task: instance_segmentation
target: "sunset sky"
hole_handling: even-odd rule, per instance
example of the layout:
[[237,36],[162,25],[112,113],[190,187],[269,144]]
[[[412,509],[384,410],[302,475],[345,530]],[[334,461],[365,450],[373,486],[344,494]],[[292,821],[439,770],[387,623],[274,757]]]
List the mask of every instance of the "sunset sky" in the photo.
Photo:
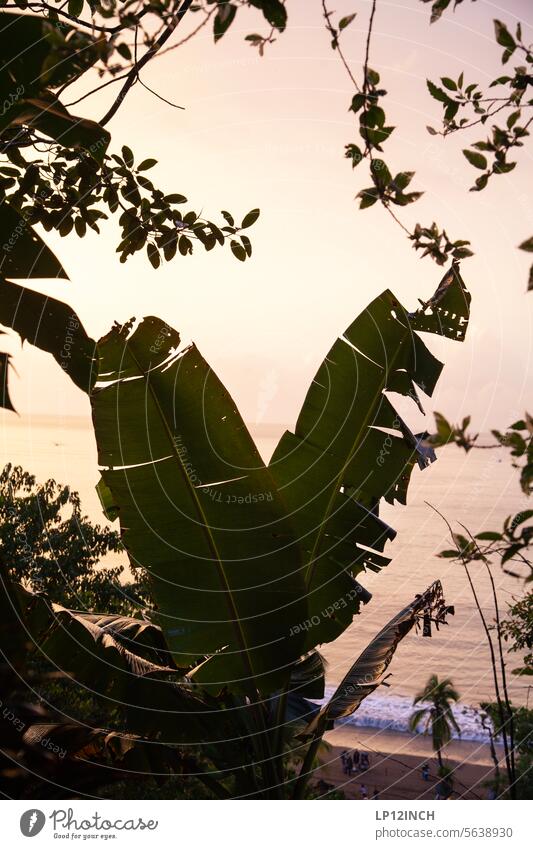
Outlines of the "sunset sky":
[[[92,335],[104,334],[115,320],[158,314],[195,342],[231,391],[247,422],[293,422],[315,370],[333,341],[374,296],[389,286],[408,308],[432,293],[444,272],[429,259],[420,260],[401,231],[380,206],[360,212],[353,196],[370,183],[366,164],[353,171],[343,156],[344,144],[358,140],[357,124],[348,108],[353,90],[324,29],[319,0],[288,0],[289,28],[261,57],[243,40],[247,32],[267,32],[260,15],[241,11],[229,34],[215,47],[209,27],[185,46],[149,63],[142,80],[186,111],[171,108],[137,85],[110,125],[113,152],[127,142],[139,160],[150,155],[160,160],[149,176],[165,191],[187,194],[191,207],[218,221],[220,209],[229,209],[238,219],[253,207],[261,207],[261,217],[250,233],[254,249],[252,260],[241,265],[226,248],[177,259],[154,272],[143,253],[120,266],[115,250],[119,230],[114,222],[103,223],[101,236],[45,236],[71,276],[71,282],[53,281],[39,284],[41,290],[72,303]],[[407,224],[439,222],[453,238],[470,239],[477,256],[463,263],[463,276],[473,295],[473,316],[466,345],[428,343],[447,363],[438,394],[426,407],[444,410],[453,419],[472,411],[478,431],[508,424],[524,412],[530,384],[533,294],[525,294],[529,256],[515,247],[533,233],[533,166],[530,152],[520,150],[514,173],[493,179],[482,194],[467,192],[476,175],[460,150],[486,134],[482,127],[445,139],[428,135],[426,124],[438,125],[441,111],[429,94],[424,80],[465,73],[465,81],[486,84],[500,72],[501,48],[494,43],[492,19],[497,16],[511,25],[522,19],[525,41],[533,41],[533,7],[530,0],[467,1],[430,28],[429,7],[415,0],[379,1],[370,64],[381,73],[388,121],[397,127],[384,152],[391,171],[416,170],[412,188],[426,190],[423,199],[403,212]],[[18,374],[12,381],[14,403],[22,414],[86,415],[89,403],[48,356],[11,343]],[[370,2],[366,0],[336,0],[336,17],[356,11],[358,16],[344,37],[344,50],[360,78]],[[113,86],[76,107],[87,117],[101,118],[113,97]],[[90,77],[85,77],[69,100],[90,87]],[[181,38],[198,19],[192,14],[180,33]]]

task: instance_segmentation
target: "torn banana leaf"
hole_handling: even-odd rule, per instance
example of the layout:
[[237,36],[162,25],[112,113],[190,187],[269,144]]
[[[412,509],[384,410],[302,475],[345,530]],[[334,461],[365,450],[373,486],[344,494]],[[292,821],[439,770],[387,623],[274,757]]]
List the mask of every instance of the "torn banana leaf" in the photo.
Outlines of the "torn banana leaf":
[[9,354],[5,353],[0,353],[0,406],[10,411],[16,411],[12,403],[9,393],[9,387],[8,383],[10,363],[11,358]]
[[4,198],[0,203],[0,231],[2,235],[0,242],[0,277],[17,279],[52,278],[69,279],[60,262],[21,213]]
[[396,615],[377,635],[369,644],[355,662],[330,699],[307,729],[308,734],[318,728],[331,728],[335,720],[348,716],[355,712],[365,698],[383,683],[385,673],[391,662],[400,642],[420,620],[424,620],[424,636],[431,636],[431,623],[444,624],[448,612],[453,612],[453,608],[447,608],[445,604],[440,581],[435,581],[424,593],[417,595],[413,601]]
[[85,150],[100,164],[103,160],[111,137],[109,132],[96,122],[71,114],[51,91],[44,90],[37,96],[24,98],[14,103],[0,120],[0,131],[10,128],[24,126],[36,129],[65,147]]
[[88,34],[62,21],[60,25],[39,15],[23,14],[4,10],[0,15],[0,53],[2,60],[0,71],[0,97],[6,114],[20,96],[36,94],[47,87],[53,88],[77,78],[88,69],[100,58],[105,58],[106,47],[104,38],[94,39]]
[[57,362],[79,388],[86,392],[90,391],[94,376],[93,372],[95,343],[87,334],[77,314],[64,303],[52,298],[0,278],[0,324],[10,328],[17,332],[22,339],[51,354]]
[[359,586],[353,580],[363,569],[379,570],[390,561],[382,553],[387,541],[394,537],[394,531],[378,517],[380,499],[405,504],[410,476],[415,463],[424,469],[434,458],[433,451],[422,443],[423,434],[413,435],[391,403],[385,392],[398,392],[419,402],[416,387],[431,396],[443,367],[415,331],[422,330],[463,340],[468,322],[470,297],[455,265],[446,274],[432,299],[415,313],[408,313],[391,291],[385,291],[370,304],[334,344],[319,369],[304,401],[294,432],[284,433],[268,465],[285,503],[304,554],[310,610],[305,628],[307,649],[336,638],[348,627],[362,600]]
[[[20,611],[17,627],[17,640],[42,661],[52,664],[72,682],[96,697],[107,699],[109,703],[125,712],[128,727],[154,737],[165,735],[172,743],[193,739],[204,741],[217,739],[222,724],[213,712],[213,704],[202,699],[188,680],[182,677],[175,668],[157,662],[157,653],[145,643],[140,654],[136,642],[132,640],[128,649],[110,630],[105,618],[76,612],[49,602],[45,597],[30,592],[18,585],[12,585],[12,596]],[[137,631],[136,640],[142,640],[142,632]],[[146,658],[150,653],[155,661]],[[130,620],[129,633],[133,627]]]
[[115,328],[98,343],[99,374],[91,399],[99,461],[105,486],[100,486],[108,505],[120,518],[123,542],[133,563],[148,572],[159,623],[177,666],[195,667],[191,678],[216,691],[226,688],[231,692],[274,691],[284,687],[294,662],[301,656],[302,635],[292,633],[293,624],[305,620],[307,611],[299,550],[274,483],[230,395],[194,346],[178,353],[179,334],[160,320],[149,316],[133,332],[130,324]]

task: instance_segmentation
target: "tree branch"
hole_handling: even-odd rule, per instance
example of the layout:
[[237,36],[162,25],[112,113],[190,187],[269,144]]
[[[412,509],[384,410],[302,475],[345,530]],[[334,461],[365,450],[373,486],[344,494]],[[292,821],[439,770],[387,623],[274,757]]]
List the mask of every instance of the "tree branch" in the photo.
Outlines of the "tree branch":
[[126,96],[128,92],[137,81],[139,72],[156,54],[159,50],[169,39],[192,4],[193,0],[185,0],[172,17],[170,22],[154,43],[146,52],[135,64],[128,74],[125,82],[119,94],[108,111],[99,122],[101,126],[105,126],[117,112]]

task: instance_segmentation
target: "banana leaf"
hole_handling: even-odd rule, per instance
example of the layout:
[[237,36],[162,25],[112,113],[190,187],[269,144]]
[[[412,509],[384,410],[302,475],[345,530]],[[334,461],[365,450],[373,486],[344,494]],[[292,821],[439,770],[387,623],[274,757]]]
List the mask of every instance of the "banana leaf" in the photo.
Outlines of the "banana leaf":
[[453,608],[446,608],[440,581],[436,581],[395,616],[387,624],[368,645],[355,662],[341,682],[329,701],[322,709],[307,729],[308,734],[318,728],[331,728],[335,720],[348,716],[356,711],[364,699],[385,681],[385,673],[391,662],[400,642],[420,620],[424,620],[424,635],[431,636],[430,621],[435,622],[437,626],[445,623],[447,612],[453,612]]
[[229,394],[194,345],[180,352],[180,335],[158,319],[149,316],[133,330],[131,323],[115,328],[98,343],[99,373],[91,400],[103,484],[98,491],[107,493],[106,506],[119,514],[123,542],[133,564],[147,570],[157,611],[154,621],[160,625],[177,666],[196,666],[190,677],[208,687],[250,694],[257,689],[272,692],[285,686],[292,664],[301,656],[302,636],[291,632],[295,623],[305,620],[307,613],[299,550],[274,483]]
[[47,278],[58,278],[69,279],[60,262],[21,213],[4,198],[0,202],[0,278],[7,277],[16,279]]
[[386,393],[395,391],[420,403],[416,386],[431,396],[443,366],[429,351],[416,331],[427,331],[459,340],[464,338],[468,321],[470,298],[455,264],[446,274],[433,297],[415,313],[409,313],[388,289],[375,299],[334,344],[319,369],[306,396],[293,433],[284,433],[269,465],[304,552],[305,576],[310,608],[305,627],[305,649],[336,639],[351,622],[363,599],[354,579],[364,569],[378,570],[390,562],[381,552],[396,533],[378,517],[380,499],[405,504],[410,476],[415,463],[424,469],[436,456],[423,442],[423,434],[414,435],[394,408]]
[[160,628],[145,618],[130,617],[117,614],[108,614],[86,613],[81,612],[77,614],[79,619],[93,624],[104,633],[108,633],[118,642],[127,648],[145,657],[152,656],[158,656],[164,659],[164,664],[169,666],[173,663],[169,655],[169,651]]
[[66,147],[85,150],[98,162],[102,162],[111,137],[107,130],[94,121],[71,114],[51,91],[44,90],[37,96],[25,97],[15,102],[0,119],[0,131],[22,126],[33,127]]
[[95,39],[65,22],[58,24],[47,20],[40,15],[22,14],[4,10],[0,15],[0,54],[2,58],[2,66],[0,70],[0,98],[7,113],[10,104],[17,101],[20,95],[28,95],[37,93],[46,87],[56,87],[78,77],[100,58],[105,50],[104,38]]
[[318,651],[314,650],[300,658],[294,666],[291,672],[289,692],[306,698],[317,699],[322,699],[324,695],[326,666],[326,661]]
[[94,380],[93,366],[94,362],[95,343],[87,334],[78,316],[65,304],[55,299],[30,290],[15,283],[0,279],[0,323],[14,330],[20,335],[23,342],[27,341],[52,355],[56,361],[80,389],[88,393]]
[[96,697],[109,700],[113,706],[121,708],[128,728],[151,738],[174,744],[191,740],[208,743],[223,740],[231,736],[231,725],[239,721],[239,710],[221,720],[217,713],[217,704],[212,700],[201,697],[197,688],[175,668],[163,665],[127,648],[109,632],[108,623],[99,626],[98,617],[79,613],[50,602],[43,596],[33,593],[18,585],[12,585],[10,595],[20,612],[14,640],[33,656],[57,668],[64,676]]
[[0,406],[10,411],[15,411],[9,392],[9,370],[11,362],[11,358],[9,354],[0,352]]

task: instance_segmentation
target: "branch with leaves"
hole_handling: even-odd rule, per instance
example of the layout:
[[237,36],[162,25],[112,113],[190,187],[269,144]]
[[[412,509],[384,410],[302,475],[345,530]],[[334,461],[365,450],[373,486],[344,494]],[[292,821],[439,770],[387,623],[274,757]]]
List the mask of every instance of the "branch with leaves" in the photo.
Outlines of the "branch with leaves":
[[[524,44],[521,23],[517,24],[513,34],[504,22],[494,19],[494,31],[496,43],[504,48],[500,63],[504,66],[512,56],[518,56],[523,63],[515,65],[509,74],[499,75],[489,84],[488,91],[484,91],[478,82],[466,83],[463,71],[456,80],[449,76],[440,77],[441,86],[430,80],[426,81],[429,93],[443,108],[442,128],[427,127],[429,133],[445,137],[478,126],[486,126],[497,114],[504,123],[491,123],[489,135],[472,143],[462,151],[467,160],[479,173],[469,191],[483,191],[493,176],[509,173],[515,169],[517,162],[508,160],[509,155],[523,147],[526,139],[530,136],[530,127],[533,121],[532,107],[533,67],[533,45]],[[529,252],[533,251],[533,236],[520,244],[519,248]],[[533,264],[530,269],[528,290],[533,289]]]
[[[218,224],[190,209],[182,209],[188,198],[182,192],[164,192],[144,173],[158,163],[151,157],[136,164],[132,150],[126,144],[119,153],[109,153],[111,136],[105,126],[122,106],[130,89],[141,80],[140,71],[168,41],[187,12],[200,11],[190,0],[157,2],[80,2],[67,4],[0,2],[0,48],[4,62],[0,71],[0,267],[5,274],[21,244],[17,228],[12,228],[13,209],[29,234],[36,223],[65,237],[72,233],[82,238],[89,228],[99,233],[99,222],[116,213],[122,231],[118,250],[121,261],[143,249],[154,268],[178,254],[188,256],[199,243],[206,251],[227,243],[235,257],[242,262],[252,255],[251,240],[242,231],[253,224],[260,212],[252,209],[238,225],[234,214],[224,211]],[[75,105],[114,81],[124,80],[122,89],[99,123],[71,113],[63,101],[66,90],[91,69],[107,79],[70,103]],[[133,52],[124,39],[129,35],[133,40]],[[214,10],[206,9],[208,19]]]
[[406,191],[415,175],[414,171],[403,170],[394,175],[382,157],[375,154],[383,154],[383,146],[396,128],[387,122],[383,99],[388,92],[381,85],[380,73],[370,67],[370,52],[377,1],[373,0],[367,33],[362,83],[358,82],[346,59],[341,43],[341,35],[350,25],[356,17],[356,13],[341,18],[337,24],[333,24],[333,12],[328,10],[325,0],[321,0],[326,29],[331,37],[331,47],[338,55],[355,90],[349,109],[359,119],[359,134],[364,144],[350,143],[345,146],[345,154],[354,169],[365,159],[368,163],[373,185],[358,191],[359,209],[367,209],[379,202],[407,235],[416,251],[421,251],[423,257],[430,256],[438,265],[443,265],[451,258],[455,260],[466,258],[473,255],[468,246],[470,242],[464,239],[454,240],[434,222],[428,227],[418,223],[411,231],[400,219],[394,208],[407,206],[422,197],[423,191]]

